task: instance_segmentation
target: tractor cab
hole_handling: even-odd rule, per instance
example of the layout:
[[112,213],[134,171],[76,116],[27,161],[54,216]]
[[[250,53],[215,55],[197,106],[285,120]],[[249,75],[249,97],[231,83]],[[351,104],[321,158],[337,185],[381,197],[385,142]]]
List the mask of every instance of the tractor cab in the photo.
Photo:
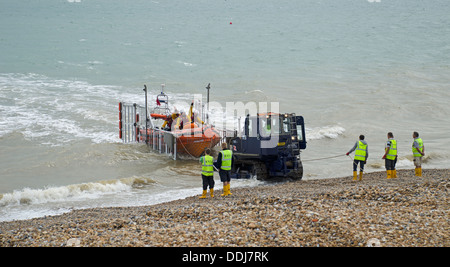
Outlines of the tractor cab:
[[239,153],[240,152],[248,154],[255,154],[256,157],[273,155],[277,157],[279,148],[289,148],[293,150],[298,154],[298,150],[306,148],[304,121],[302,116],[296,116],[294,114],[264,113],[260,113],[256,116],[247,116],[245,120],[244,127],[240,140],[236,140],[232,145],[237,145],[235,152]]
[[271,113],[258,113],[257,116],[247,116],[245,120],[244,127],[240,137],[232,139],[231,143],[236,164],[235,170],[238,172],[247,169],[248,165],[257,166],[258,178],[273,176],[286,176],[290,173],[292,174],[301,168],[301,174],[302,172],[300,157],[300,150],[306,148],[304,121],[303,116],[297,116],[293,113],[288,113],[282,114],[269,112]]

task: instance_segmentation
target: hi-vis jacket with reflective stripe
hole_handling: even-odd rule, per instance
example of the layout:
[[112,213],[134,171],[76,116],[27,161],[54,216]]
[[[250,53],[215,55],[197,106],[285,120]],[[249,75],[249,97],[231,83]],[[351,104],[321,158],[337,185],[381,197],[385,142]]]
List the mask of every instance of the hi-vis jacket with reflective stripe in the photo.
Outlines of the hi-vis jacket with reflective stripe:
[[202,175],[207,176],[213,176],[214,172],[213,165],[213,157],[209,156],[210,155],[206,155],[200,158],[200,162],[202,163]]
[[219,152],[222,154],[221,161],[221,169],[223,170],[227,170],[227,171],[231,170],[232,160],[232,154],[231,150],[223,150]]
[[[369,156],[368,145],[366,141],[364,140],[360,140],[356,142],[352,148],[348,153],[349,154],[353,152],[354,151],[360,151],[355,153],[355,160],[367,161],[365,160],[367,160]],[[364,155],[362,150],[365,150],[365,154]],[[360,157],[358,157],[358,153],[359,155]],[[362,157],[363,155],[364,157],[363,159]],[[360,145],[361,144],[363,145]]]
[[367,147],[368,147],[367,143],[362,143],[364,142],[359,141],[357,145],[356,152],[355,150],[355,155],[354,159],[357,160],[362,161],[366,161],[367,157]]
[[395,139],[389,139],[388,144],[387,150],[388,148],[389,150],[389,151],[386,157],[386,159],[393,160],[395,160],[397,156],[397,143]]
[[[423,154],[423,140],[420,138],[415,138],[412,146],[412,150],[414,157],[422,157],[421,151]],[[416,146],[417,143],[418,149]]]

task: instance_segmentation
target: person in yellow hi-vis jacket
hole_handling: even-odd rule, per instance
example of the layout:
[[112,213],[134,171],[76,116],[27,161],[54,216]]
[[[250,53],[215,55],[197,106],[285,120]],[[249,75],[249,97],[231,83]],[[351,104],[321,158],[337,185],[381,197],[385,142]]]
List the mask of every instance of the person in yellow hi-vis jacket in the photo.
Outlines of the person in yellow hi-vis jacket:
[[177,112],[175,112],[170,115],[169,115],[164,119],[164,123],[162,124],[161,129],[168,130],[166,131],[171,131],[172,129],[172,125],[175,119],[176,119],[181,115]]
[[414,158],[415,172],[415,176],[422,176],[422,159],[425,154],[425,150],[424,146],[423,141],[419,136],[419,132],[415,132],[414,131],[413,136],[414,141],[412,145],[412,150]]
[[387,133],[388,141],[385,149],[385,153],[382,159],[385,159],[385,163],[387,174],[387,179],[396,178],[397,178],[396,170],[395,167],[397,160],[398,153],[397,150],[397,142],[394,138],[394,136],[392,132]]
[[201,157],[199,161],[202,165],[202,173],[203,189],[202,196],[200,196],[200,199],[205,199],[207,194],[207,189],[209,185],[210,192],[210,196],[214,198],[214,184],[215,184],[213,176],[214,174],[214,169],[213,163],[214,165],[214,160],[212,156],[210,155],[212,151],[208,148],[206,148],[205,151],[205,156]]
[[221,194],[221,196],[225,196],[232,195],[230,189],[231,174],[231,170],[233,163],[232,151],[228,149],[228,147],[226,143],[222,143],[221,148],[222,146],[222,151],[220,151],[216,164],[216,166],[219,171],[220,179],[223,183],[223,194]]
[[359,136],[359,141],[356,142],[354,146],[350,151],[346,153],[347,156],[355,150],[355,154],[353,166],[353,181],[357,181],[357,169],[358,163],[360,166],[360,170],[359,181],[362,181],[364,169],[364,165],[365,165],[369,156],[368,147],[368,143],[364,140],[365,138],[364,134]]
[[190,119],[191,123],[193,122],[198,124],[198,126],[201,126],[206,123],[205,122],[201,120],[201,119],[198,114],[198,112],[194,111],[193,108],[194,103],[191,103],[191,105],[189,111],[188,116]]

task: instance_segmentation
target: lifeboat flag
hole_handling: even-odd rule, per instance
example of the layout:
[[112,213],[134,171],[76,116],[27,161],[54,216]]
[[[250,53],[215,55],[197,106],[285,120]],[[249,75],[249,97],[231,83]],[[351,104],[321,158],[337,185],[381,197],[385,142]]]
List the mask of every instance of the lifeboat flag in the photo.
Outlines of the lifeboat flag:
[[158,98],[156,99],[156,103],[159,107],[161,104]]

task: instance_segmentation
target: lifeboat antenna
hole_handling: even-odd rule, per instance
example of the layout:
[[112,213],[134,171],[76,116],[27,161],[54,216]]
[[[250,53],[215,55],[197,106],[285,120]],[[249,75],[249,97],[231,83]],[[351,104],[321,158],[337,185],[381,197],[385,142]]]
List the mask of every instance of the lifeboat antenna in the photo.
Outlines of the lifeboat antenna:
[[209,123],[209,98],[210,94],[209,93],[210,88],[210,84],[209,82],[206,88],[207,90],[207,113],[206,115],[208,125]]
[[144,87],[143,91],[145,92],[145,118],[146,116],[145,129],[146,136],[145,141],[147,145],[149,140],[148,129],[148,122],[150,121],[148,115],[148,110],[147,93],[147,87],[144,83]]

